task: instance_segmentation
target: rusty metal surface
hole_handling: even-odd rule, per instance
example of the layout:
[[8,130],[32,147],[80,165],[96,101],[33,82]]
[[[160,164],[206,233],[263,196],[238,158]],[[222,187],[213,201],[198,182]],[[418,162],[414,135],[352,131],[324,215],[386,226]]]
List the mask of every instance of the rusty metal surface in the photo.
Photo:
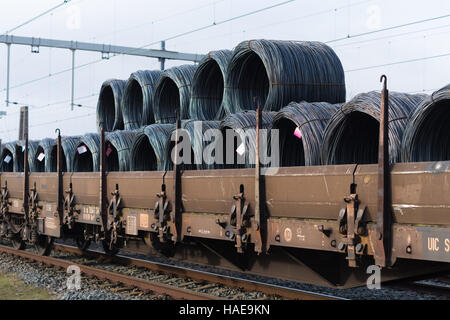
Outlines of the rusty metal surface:
[[266,194],[267,208],[271,216],[282,217],[313,218],[320,219],[337,219],[338,214],[340,209],[345,206],[344,199],[350,192],[350,186],[353,182],[353,175],[356,165],[342,165],[338,166],[323,166],[301,167],[279,168],[277,175],[269,175],[265,177],[266,187]]
[[383,267],[390,266],[391,239],[392,233],[392,207],[390,185],[389,150],[389,139],[388,135],[389,113],[389,93],[387,89],[387,77],[383,74],[380,79],[383,84],[383,88],[381,92],[379,131],[378,162],[378,177],[377,181],[378,185],[377,200],[376,236],[376,241],[374,258],[377,265]]
[[163,182],[166,184],[167,190],[173,190],[173,176],[172,172],[167,172],[163,181],[164,172],[158,171],[150,171],[146,172],[111,172],[107,174],[107,190],[114,190],[116,184],[119,184],[120,192],[122,199],[122,206],[130,208],[153,208],[157,199],[157,195],[161,190],[161,186]]
[[[391,176],[392,186],[392,195],[393,217],[395,223],[410,224],[439,225],[449,225],[450,196],[447,195],[450,194],[450,161],[444,162],[410,163],[399,163],[392,166]],[[367,205],[367,219],[374,222],[376,217],[377,204],[376,200],[377,190],[376,181],[377,169],[377,165],[364,165],[358,167],[355,173],[355,182],[358,186],[358,193],[362,202]]]
[[2,178],[1,179],[3,187],[7,181],[9,193],[11,198],[19,198],[21,199],[23,195],[23,173],[9,172],[2,172],[1,174]]

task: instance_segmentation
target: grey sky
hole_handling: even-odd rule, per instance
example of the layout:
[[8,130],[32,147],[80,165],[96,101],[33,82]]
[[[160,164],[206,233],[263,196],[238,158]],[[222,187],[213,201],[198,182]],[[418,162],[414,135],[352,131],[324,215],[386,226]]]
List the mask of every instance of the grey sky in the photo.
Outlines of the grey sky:
[[[72,0],[68,4],[11,33],[15,35],[94,42],[138,47],[153,43],[149,48],[159,48],[159,41],[193,30],[206,27],[202,30],[166,41],[167,50],[197,53],[204,53],[217,49],[232,48],[242,41],[255,38],[328,41],[340,58],[346,71],[347,99],[361,92],[380,89],[379,76],[384,73],[388,75],[389,90],[430,93],[450,82],[450,16],[413,24],[409,23],[450,15],[450,0],[420,0],[328,0],[316,1],[296,0],[274,8],[240,18],[235,18],[250,12],[284,2],[283,0],[193,0],[189,1],[173,0]],[[54,129],[60,127],[64,136],[96,131],[95,110],[98,90],[105,79],[112,78],[127,79],[131,72],[141,69],[159,69],[159,62],[155,59],[119,56],[76,70],[75,98],[84,106],[70,112],[71,72],[48,76],[71,67],[71,54],[69,50],[40,48],[40,54],[32,54],[29,47],[12,46],[11,87],[39,78],[45,79],[11,89],[10,100],[21,104],[5,107],[6,63],[6,45],[0,47],[0,110],[6,110],[9,114],[0,121],[0,136],[4,142],[17,139],[19,105],[30,105],[30,138],[37,139],[55,136]],[[62,2],[62,0],[0,0],[0,34]],[[76,52],[76,66],[98,60],[101,54]],[[179,61],[167,61],[166,67],[186,63]]]

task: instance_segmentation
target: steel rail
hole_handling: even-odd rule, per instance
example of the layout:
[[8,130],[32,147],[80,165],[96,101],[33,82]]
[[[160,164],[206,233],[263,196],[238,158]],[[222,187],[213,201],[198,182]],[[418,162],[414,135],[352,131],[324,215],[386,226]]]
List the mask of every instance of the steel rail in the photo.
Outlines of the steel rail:
[[16,250],[6,246],[0,245],[0,251],[30,260],[43,263],[49,265],[66,269],[70,266],[75,265],[79,267],[81,272],[91,277],[95,277],[101,279],[105,279],[116,283],[120,283],[128,287],[135,287],[145,291],[150,291],[155,293],[168,295],[175,299],[202,300],[217,300],[221,298],[197,292],[160,283],[153,282],[146,280],[117,273],[88,266],[81,264],[77,264],[70,261],[55,258],[46,256],[42,256],[31,252]]
[[79,255],[84,255],[92,257],[101,257],[106,260],[110,260],[119,264],[131,266],[143,267],[155,272],[166,274],[175,274],[181,277],[190,278],[196,281],[203,281],[220,284],[229,287],[238,288],[242,288],[246,291],[258,291],[268,295],[277,295],[289,300],[345,300],[344,298],[292,288],[276,285],[224,275],[177,266],[167,264],[163,263],[134,258],[123,255],[110,256],[98,251],[92,250],[84,251],[72,246],[59,244],[55,244],[53,249]]

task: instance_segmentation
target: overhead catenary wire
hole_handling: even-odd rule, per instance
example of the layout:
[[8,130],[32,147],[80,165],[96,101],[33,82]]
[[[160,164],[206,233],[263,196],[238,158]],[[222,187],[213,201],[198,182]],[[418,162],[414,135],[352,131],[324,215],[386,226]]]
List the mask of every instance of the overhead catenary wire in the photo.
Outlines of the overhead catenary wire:
[[53,7],[28,20],[15,27],[12,28],[4,32],[6,33],[3,34],[8,34],[30,23],[51,12],[57,9],[71,1],[72,0],[64,0],[64,1]]
[[[366,93],[362,93],[358,95],[338,109],[329,121],[324,134],[324,140],[322,150],[322,159],[324,165],[340,164],[366,164],[377,163],[378,156],[379,126],[380,109],[381,95],[379,91],[373,91]],[[418,94],[414,95],[395,92],[389,92],[389,123],[388,127],[389,145],[389,157],[390,163],[395,163],[400,161],[400,152],[403,133],[407,123],[408,118],[417,107],[428,95]]]
[[97,125],[100,130],[100,124],[102,124],[106,132],[123,129],[122,106],[121,108],[123,91],[127,81],[114,79],[110,79],[103,82],[99,95],[97,106]]
[[176,115],[178,111],[181,119],[189,119],[189,106],[191,94],[191,85],[193,76],[197,66],[193,65],[181,65],[165,70],[161,75],[155,89],[153,101],[155,122],[158,123],[174,123],[176,120]]
[[244,110],[256,110],[257,104],[260,103],[263,111],[276,111],[293,101],[320,101],[332,103],[340,103],[345,101],[345,77],[341,62],[333,50],[328,46],[320,42],[265,40],[242,41],[235,49],[228,66],[225,96],[225,105],[228,114],[238,113]]
[[127,130],[133,130],[151,124],[155,122],[153,108],[153,96],[156,84],[162,72],[158,70],[151,70],[153,71],[146,70],[144,71],[140,70],[131,74],[125,86],[122,101],[122,112],[124,124],[124,128]]
[[325,128],[329,120],[342,104],[331,104],[324,102],[316,102],[310,103],[305,101],[298,103],[293,102],[276,113],[272,125],[272,130],[278,130],[279,134],[279,162],[281,167],[296,166],[312,166],[321,164],[321,150]]
[[[189,31],[174,35],[170,37],[149,43],[138,48],[140,49],[145,48],[159,43],[162,41],[168,41],[194,33],[225,23],[239,19],[268,10],[280,6],[293,2],[294,0],[289,0],[260,9],[259,9],[221,21],[216,21],[212,24]],[[370,33],[379,32],[400,28],[411,25],[424,23],[427,22],[446,18],[450,15],[444,15],[415,21],[409,23],[376,30]],[[72,71],[72,68],[68,68],[44,76],[21,83],[10,87],[10,89],[13,89],[58,75],[67,72]],[[349,35],[343,37],[330,40],[324,43],[331,43],[366,35],[366,33],[361,33],[363,34]],[[105,59],[97,59],[86,63],[78,65],[73,69],[77,69],[105,61]],[[113,54],[110,58],[120,55],[117,54]],[[0,91],[6,91],[5,87]],[[335,11],[337,8],[331,10]],[[308,15],[304,17],[310,17]],[[355,5],[360,3],[355,3]]]
[[406,127],[402,143],[402,161],[407,162],[434,161],[443,161],[450,160],[450,84],[434,92],[433,94],[423,101],[411,116]]
[[190,118],[197,120],[221,120],[224,116],[225,112],[224,103],[224,94],[226,79],[226,74],[228,63],[232,56],[233,52],[229,50],[211,51],[203,58],[193,76],[191,96],[189,110]]
[[[250,168],[255,166],[256,160],[256,111],[245,111],[243,112],[229,115],[222,120],[220,127],[224,141],[224,168]],[[276,112],[262,112],[261,129],[265,129],[268,134],[269,132]],[[270,147],[268,144],[270,137],[267,133],[267,139],[261,139],[261,149],[260,154],[267,155],[270,151]],[[261,159],[264,164],[265,160],[262,157]],[[229,141],[231,137],[234,141]]]
[[131,149],[134,138],[136,134],[136,131],[121,130],[107,133],[105,137],[106,146],[105,156],[106,154],[106,171],[130,171],[130,159]]
[[95,172],[99,171],[100,163],[100,138],[99,134],[95,133],[87,133],[78,140],[77,146],[72,155],[73,167],[73,172]]
[[169,163],[166,157],[168,145],[167,145],[170,140],[170,136],[172,129],[176,126],[173,124],[153,124],[145,127],[136,134],[131,148],[130,161],[130,167],[131,171],[161,171],[169,169],[168,164]]

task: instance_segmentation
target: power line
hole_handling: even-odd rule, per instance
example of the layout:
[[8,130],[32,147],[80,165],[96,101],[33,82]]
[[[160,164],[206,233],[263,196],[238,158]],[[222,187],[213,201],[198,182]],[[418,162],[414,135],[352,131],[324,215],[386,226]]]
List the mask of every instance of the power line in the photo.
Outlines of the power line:
[[[348,46],[375,41],[404,36],[421,32],[424,32],[438,29],[442,29],[450,27],[450,24],[446,24],[448,25],[439,26],[428,28],[412,31],[401,33],[396,34],[392,35],[388,35],[383,37],[375,38],[363,40],[340,44],[338,45],[334,45],[331,47],[336,48]],[[429,34],[426,36],[431,36],[437,34],[435,33],[436,34]],[[441,33],[437,33],[438,34],[443,34]]]
[[5,31],[5,35],[10,33],[32,22],[49,13],[55,10],[71,1],[72,0],[64,0],[63,2],[53,7],[34,17],[15,27],[9,30]]
[[272,9],[276,7],[282,6],[295,1],[297,0],[289,0],[287,1],[281,2],[273,5],[256,10],[227,19],[221,21],[215,22],[211,24],[188,31],[169,37],[163,40],[150,43],[141,47],[142,48],[144,48],[161,42],[162,41],[168,41],[194,33],[213,27],[226,23],[236,20],[258,13],[263,12],[267,10]]
[[[58,101],[38,106],[27,103],[25,103],[17,101],[10,102],[10,104],[21,105],[32,107],[29,109],[30,112],[42,109],[56,105],[71,102],[71,99],[65,99],[67,100]],[[92,93],[92,94],[76,98],[73,100],[78,101],[94,97],[99,94],[97,93]],[[79,104],[75,104],[75,106],[79,107],[90,108],[94,109],[95,107]],[[19,111],[10,113],[6,114],[8,115],[13,115],[18,114],[21,112]]]
[[[158,19],[152,21],[137,25],[117,30],[114,33],[116,34],[143,27],[152,24],[160,22],[178,16],[207,7],[216,5],[218,3],[226,1],[224,0],[219,0],[214,2],[199,6],[183,11]],[[108,33],[106,34],[105,34],[94,37],[96,39],[98,39],[112,34],[113,33]]]
[[223,37],[236,34],[253,30],[258,30],[267,28],[276,25],[283,24],[295,21],[322,15],[327,13],[334,12],[344,9],[370,2],[375,0],[365,0],[363,1],[357,2],[346,5],[339,7],[334,8],[315,12],[297,17],[268,24],[265,24],[251,28],[243,30],[225,33],[218,35],[210,36],[202,38],[195,41],[201,41],[213,38]]
[[450,17],[450,14],[446,14],[448,15],[444,15],[426,19],[420,20],[415,21],[403,24],[393,26],[380,29],[357,34],[351,35],[350,34],[345,37],[338,38],[324,42],[327,43],[331,43],[335,42],[363,36],[372,34],[386,31],[409,26],[418,24],[437,20]]
[[[36,125],[30,125],[29,128],[42,126],[50,124],[52,124],[64,121],[72,120],[89,117],[93,115],[95,115],[95,113],[91,113],[87,114],[79,116],[70,117],[47,122],[35,124]],[[17,127],[12,129],[4,131],[0,131],[0,133],[6,133],[20,129]]]
[[405,60],[389,63],[377,65],[368,66],[364,67],[346,70],[345,71],[346,73],[360,71],[389,66],[414,62],[439,58],[450,56],[450,53],[445,53],[445,54],[430,56],[412,59]]
[[[186,32],[181,33],[159,41],[153,42],[137,48],[134,50],[143,49],[152,45],[160,43],[162,41],[166,41],[171,40],[193,33],[213,27],[222,24],[236,20],[248,16],[268,10],[277,7],[296,1],[297,0],[290,0],[282,2],[256,10],[237,16],[208,25]],[[68,68],[51,74],[21,83],[17,85],[10,87],[10,90],[16,88],[49,78],[60,74],[68,72],[72,70],[72,68]],[[74,70],[106,60],[104,59],[97,59],[82,65],[74,66]],[[120,54],[112,54],[110,58],[118,56]],[[7,89],[4,88],[0,91],[4,91]],[[128,54],[133,52],[132,49]]]

